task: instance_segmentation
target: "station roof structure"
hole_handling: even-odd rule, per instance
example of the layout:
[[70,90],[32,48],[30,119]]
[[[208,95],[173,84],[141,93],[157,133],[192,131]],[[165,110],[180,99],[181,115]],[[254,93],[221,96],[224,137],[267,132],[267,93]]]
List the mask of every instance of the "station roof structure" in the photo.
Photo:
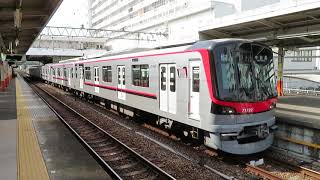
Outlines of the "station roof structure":
[[292,48],[319,46],[320,44],[320,2],[286,8],[274,11],[262,12],[251,16],[247,15],[235,15],[232,17],[224,19],[222,18],[211,26],[203,27],[200,31],[200,39],[234,38],[241,38],[250,39],[266,43],[271,46],[278,46]]
[[59,6],[63,0],[0,0],[0,52],[12,54],[25,54],[29,48],[42,30],[48,22],[51,17]]

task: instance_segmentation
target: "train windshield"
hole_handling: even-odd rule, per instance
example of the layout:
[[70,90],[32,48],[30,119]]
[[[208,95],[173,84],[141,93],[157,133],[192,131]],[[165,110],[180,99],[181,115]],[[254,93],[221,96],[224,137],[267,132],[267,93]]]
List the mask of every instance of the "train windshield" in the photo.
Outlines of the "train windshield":
[[274,71],[273,54],[272,50],[264,46],[250,43],[243,43],[241,44],[225,46],[217,48],[215,66],[216,66],[218,98],[221,100],[243,102],[250,102],[263,101],[277,96],[275,85],[275,75]]

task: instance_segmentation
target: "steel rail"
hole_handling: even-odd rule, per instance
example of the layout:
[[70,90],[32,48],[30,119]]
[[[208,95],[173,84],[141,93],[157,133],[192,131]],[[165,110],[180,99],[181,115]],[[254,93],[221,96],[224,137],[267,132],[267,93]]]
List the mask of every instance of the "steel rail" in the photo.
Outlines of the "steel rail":
[[278,159],[274,159],[273,157],[268,156],[268,160],[272,161],[272,162],[283,166],[283,165],[287,167],[287,168],[292,170],[301,174],[305,177],[308,176],[316,179],[320,179],[320,172],[315,171],[304,167],[292,164],[287,162],[283,160]]
[[[158,173],[160,179],[175,179],[175,178],[142,156],[129,147],[101,128],[95,124],[87,118],[66,104],[52,95],[48,92],[42,89],[36,85],[33,86],[35,87],[43,92],[51,98],[58,102],[60,104],[61,104],[72,112],[79,116],[85,120],[91,125],[93,126],[116,142],[131,153],[137,158],[144,164],[152,169],[157,173]],[[104,160],[75,130],[75,129],[71,127],[61,115],[49,104],[47,100],[38,93],[35,89],[30,86],[33,90],[48,106],[62,121],[82,142],[99,160],[103,165],[112,178],[117,179],[122,179],[122,177]]]
[[266,178],[270,180],[283,180],[280,177],[276,176],[269,172],[261,168],[247,164],[246,165],[246,170],[252,173],[260,176],[264,178]]

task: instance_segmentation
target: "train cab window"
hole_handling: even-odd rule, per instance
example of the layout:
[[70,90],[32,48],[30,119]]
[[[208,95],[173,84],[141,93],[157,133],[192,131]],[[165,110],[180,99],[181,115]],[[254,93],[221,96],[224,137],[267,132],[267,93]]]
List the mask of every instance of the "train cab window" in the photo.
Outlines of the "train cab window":
[[165,67],[161,67],[161,90],[165,91],[166,89],[166,68]]
[[199,71],[199,67],[193,67],[192,70],[192,85],[193,83],[192,91],[195,92],[199,92],[200,82]]
[[132,78],[133,76],[132,82],[134,86],[149,87],[149,65],[132,65]]
[[176,68],[174,67],[170,67],[170,90],[171,92],[175,92],[176,90]]
[[102,71],[103,81],[106,82],[112,82],[112,67],[110,66],[104,66],[102,67]]
[[89,67],[85,67],[85,74],[84,72],[85,76],[85,80],[91,80],[91,68]]

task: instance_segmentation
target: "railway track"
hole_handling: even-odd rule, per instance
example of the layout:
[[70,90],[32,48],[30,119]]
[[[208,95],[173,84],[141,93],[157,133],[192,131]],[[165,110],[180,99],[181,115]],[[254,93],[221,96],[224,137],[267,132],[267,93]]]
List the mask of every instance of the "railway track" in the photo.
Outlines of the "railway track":
[[167,173],[157,166],[111,135],[93,123],[88,119],[46,91],[33,84],[28,83],[34,91],[53,111],[66,125],[82,142],[91,152],[112,178],[117,179],[175,179],[174,177]]
[[[282,160],[272,158],[272,157],[267,156],[266,161],[268,161],[267,166],[271,166],[271,164],[274,165],[272,170],[268,168],[259,167],[253,166],[249,164],[246,164],[246,170],[252,173],[262,177],[266,179],[274,180],[293,179],[313,179],[315,180],[320,179],[320,172],[315,171],[304,167],[292,164]],[[277,166],[285,170],[281,173],[281,169],[278,173],[275,169],[274,170],[275,166]]]
[[[287,163],[278,161],[277,164],[296,173],[301,174],[300,176],[304,179],[320,179],[319,176],[320,178],[319,172],[316,172],[303,167],[299,167],[288,164]],[[288,179],[278,175],[278,174],[268,170],[262,167],[258,167],[252,166],[248,164],[243,163],[244,167],[245,165],[245,170],[253,174],[255,174],[265,179],[270,179],[274,180],[283,179]],[[94,134],[93,136],[86,139],[89,146],[93,144],[94,147],[99,149],[95,152],[99,155],[103,149],[105,148],[102,148],[97,145],[98,147],[95,146],[95,144],[99,143],[100,139],[93,139],[96,138],[101,138],[99,137],[95,137],[100,134]],[[130,175],[133,175],[141,173],[148,172],[146,170],[142,169],[141,171],[137,170],[130,172],[126,174],[129,178],[130,180]],[[88,129],[80,127],[78,131],[83,136],[89,133],[86,132],[91,132],[91,129]],[[154,131],[161,131],[160,134],[164,134],[164,131],[154,127],[145,127],[150,125],[144,124],[143,126],[146,128],[150,129]],[[235,177],[222,175],[219,176],[224,179],[236,179]],[[168,178],[163,178],[156,176],[150,176],[156,179],[166,179]],[[125,165],[122,167],[126,168],[131,166],[130,165]],[[123,151],[121,149],[121,152],[117,152],[113,155],[119,154]],[[98,114],[103,112],[100,112],[95,108]],[[118,158],[114,160],[120,160],[123,158]],[[100,155],[100,156],[103,160],[103,156]],[[210,169],[210,166],[205,168]],[[131,129],[130,127],[125,126],[126,128],[130,128]],[[218,174],[220,172],[216,172],[214,173]],[[89,104],[93,106],[95,104]],[[76,127],[79,124],[75,124]],[[165,134],[166,137],[169,134]],[[134,177],[132,178],[136,179],[138,178]],[[81,113],[80,116],[82,116]]]

